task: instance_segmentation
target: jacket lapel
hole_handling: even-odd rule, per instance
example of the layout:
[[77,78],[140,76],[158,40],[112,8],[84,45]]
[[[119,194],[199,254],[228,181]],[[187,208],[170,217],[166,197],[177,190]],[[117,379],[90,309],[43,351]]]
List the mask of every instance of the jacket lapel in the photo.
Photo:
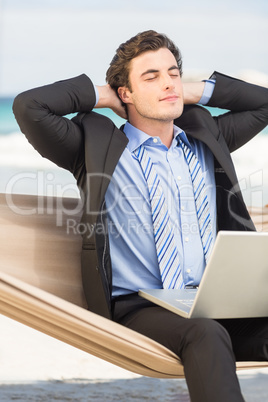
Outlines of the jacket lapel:
[[[88,197],[90,204],[88,210],[96,212],[100,210],[100,206],[114,170],[122,153],[127,145],[128,140],[124,133],[115,126],[111,120],[97,113],[92,112],[87,114],[83,120],[85,135],[85,158],[87,177],[87,191],[89,192]],[[90,126],[90,131],[86,128]]]
[[105,177],[104,175],[101,186],[101,199],[103,199],[105,195],[108,186],[112,175],[117,164],[123,152],[127,145],[128,140],[125,134],[115,126],[113,132],[111,135],[104,166]]
[[214,155],[220,165],[224,170],[233,185],[236,185],[238,180],[230,154],[230,152],[224,139],[221,134],[215,121],[211,117],[210,113],[203,108],[196,106],[185,106],[184,112],[180,118],[175,120],[175,124],[185,131],[187,135],[199,140],[207,145]]

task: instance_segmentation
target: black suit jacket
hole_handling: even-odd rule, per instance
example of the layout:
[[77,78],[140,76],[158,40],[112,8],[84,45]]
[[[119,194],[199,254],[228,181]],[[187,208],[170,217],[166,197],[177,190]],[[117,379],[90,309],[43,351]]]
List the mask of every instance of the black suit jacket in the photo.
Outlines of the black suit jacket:
[[[117,128],[111,120],[99,114],[92,112],[96,99],[92,82],[85,74],[74,78],[24,92],[15,98],[13,109],[21,130],[40,154],[73,173],[80,188],[84,206],[82,220],[87,230],[83,235],[83,246],[81,258],[83,283],[89,309],[106,317],[111,317],[111,297],[112,275],[104,196],[111,177],[120,157],[126,146],[128,141],[122,130]],[[230,111],[218,117],[212,117],[206,109],[197,105],[186,106],[181,117],[175,120],[175,124],[184,130],[190,138],[192,137],[204,142],[213,152],[215,159],[216,194],[217,206],[217,222],[218,230],[255,230],[241,194],[230,153],[244,144],[264,128],[268,122],[268,90],[215,72],[216,83],[214,91],[208,105],[229,110]],[[77,113],[71,121],[63,116],[70,113]]]

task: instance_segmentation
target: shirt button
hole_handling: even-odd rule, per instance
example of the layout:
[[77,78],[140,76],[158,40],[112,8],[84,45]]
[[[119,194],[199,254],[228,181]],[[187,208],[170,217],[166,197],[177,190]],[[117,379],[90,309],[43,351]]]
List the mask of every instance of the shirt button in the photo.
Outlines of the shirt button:
[[183,206],[181,206],[181,210],[184,211],[185,209],[185,207]]
[[191,271],[191,269],[187,269],[186,272],[189,274]]
[[157,137],[156,139],[155,137],[153,140],[154,143],[157,143],[158,141]]
[[181,180],[181,176],[179,176],[176,178],[180,181]]
[[185,237],[185,242],[188,242],[189,241],[189,237]]

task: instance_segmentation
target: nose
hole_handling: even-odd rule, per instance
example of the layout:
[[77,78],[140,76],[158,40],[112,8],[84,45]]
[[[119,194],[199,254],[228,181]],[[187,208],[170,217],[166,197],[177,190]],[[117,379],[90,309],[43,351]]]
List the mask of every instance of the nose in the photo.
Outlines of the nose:
[[163,77],[163,89],[166,90],[173,89],[175,85],[174,86],[174,81],[170,75],[168,74]]

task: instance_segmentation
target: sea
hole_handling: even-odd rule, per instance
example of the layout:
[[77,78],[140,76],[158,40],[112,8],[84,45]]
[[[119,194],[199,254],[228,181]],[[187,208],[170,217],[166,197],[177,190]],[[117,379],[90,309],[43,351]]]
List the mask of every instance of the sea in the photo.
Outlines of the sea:
[[[0,193],[32,194],[54,196],[79,197],[79,193],[76,184],[75,180],[70,172],[58,167],[53,163],[41,157],[33,148],[21,132],[12,112],[13,97],[0,97]],[[268,160],[267,156],[268,146],[268,126],[260,133],[254,139],[232,154],[240,184],[245,201],[248,206],[261,207],[268,204]],[[99,109],[96,111],[104,114],[113,120],[119,128],[125,121],[112,112],[110,109]],[[215,115],[225,112],[219,109],[212,108],[208,108],[211,113]]]

